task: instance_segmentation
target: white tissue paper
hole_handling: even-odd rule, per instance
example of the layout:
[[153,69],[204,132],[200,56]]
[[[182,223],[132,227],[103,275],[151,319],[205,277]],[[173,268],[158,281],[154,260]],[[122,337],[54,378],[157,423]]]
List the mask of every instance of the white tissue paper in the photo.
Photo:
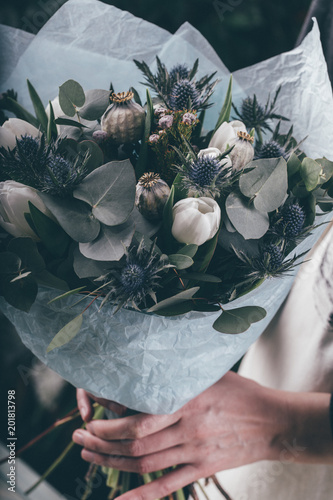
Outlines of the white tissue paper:
[[[267,317],[239,336],[222,334],[213,329],[212,324],[220,313],[202,313],[192,312],[182,316],[168,318],[122,309],[114,317],[107,305],[100,310],[97,300],[83,316],[83,325],[78,335],[68,344],[46,354],[46,348],[56,333],[69,321],[82,312],[82,304],[69,308],[76,300],[74,296],[47,305],[49,300],[58,295],[58,291],[41,288],[36,301],[29,313],[19,312],[0,298],[0,309],[15,326],[25,345],[45,363],[71,383],[101,397],[113,400],[135,410],[151,413],[172,413],[222,377],[243,355],[264,330],[286,297],[297,271],[293,269],[287,277],[268,279],[256,290],[224,307],[228,309],[241,306],[258,305],[267,309]],[[57,95],[59,85],[70,78],[78,81],[87,90],[91,88],[108,88],[111,80],[117,93],[134,85],[144,98],[145,88],[140,84],[142,76],[131,59],[145,60],[154,71],[156,54],[169,68],[178,63],[192,64],[199,57],[199,76],[216,71],[220,82],[213,96],[214,106],[208,111],[205,124],[207,130],[214,127],[228,83],[230,74],[206,40],[187,22],[173,35],[162,29],[119,9],[94,0],[69,0],[49,21],[36,36],[27,36],[18,30],[14,39],[21,48],[10,50],[14,60],[6,60],[6,82],[0,83],[2,91],[12,87],[18,92],[20,104],[32,110],[26,86],[27,77],[33,83],[45,104]],[[283,85],[277,104],[277,112],[288,117],[294,126],[294,134],[298,142],[307,136],[302,147],[309,156],[333,158],[331,139],[333,135],[333,104],[332,91],[320,42],[318,26],[315,20],[313,30],[299,47],[291,51],[235,73],[234,80],[233,102],[237,105],[243,97],[256,93],[260,102],[265,102],[269,92],[273,96],[278,87]],[[292,255],[301,253],[311,248],[326,226],[320,226],[296,248]],[[331,213],[320,217],[319,222],[331,220]],[[18,49],[24,51],[17,61]]]

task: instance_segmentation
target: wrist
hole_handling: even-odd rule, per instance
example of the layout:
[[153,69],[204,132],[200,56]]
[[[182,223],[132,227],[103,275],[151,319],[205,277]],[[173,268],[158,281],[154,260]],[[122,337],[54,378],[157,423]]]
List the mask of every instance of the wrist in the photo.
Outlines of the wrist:
[[329,408],[330,404],[330,394],[322,393],[298,393],[273,390],[270,394],[271,403],[277,414],[275,424],[272,429],[272,438],[269,444],[267,452],[267,458],[273,460],[278,460],[287,462],[306,463],[333,463],[333,442],[331,429]]

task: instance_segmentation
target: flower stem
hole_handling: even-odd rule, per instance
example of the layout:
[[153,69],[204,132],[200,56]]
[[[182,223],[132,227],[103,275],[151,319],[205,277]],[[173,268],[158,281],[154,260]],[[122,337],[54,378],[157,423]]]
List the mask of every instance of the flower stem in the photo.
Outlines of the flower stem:
[[219,482],[216,476],[217,475],[213,475],[209,478],[211,478],[217,488],[220,492],[225,498],[227,500],[232,500],[228,493],[226,492]]

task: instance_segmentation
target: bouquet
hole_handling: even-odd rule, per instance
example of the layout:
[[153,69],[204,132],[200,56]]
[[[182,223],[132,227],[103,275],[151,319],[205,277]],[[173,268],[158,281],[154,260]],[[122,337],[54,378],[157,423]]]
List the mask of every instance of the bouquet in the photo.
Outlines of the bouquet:
[[[39,358],[73,384],[135,410],[151,413],[172,413],[223,376],[264,330],[286,297],[303,254],[314,244],[331,215],[333,196],[333,165],[329,142],[333,132],[332,96],[316,26],[298,49],[231,76],[204,39],[187,24],[173,36],[118,10],[92,0],[69,0],[24,51],[13,72],[2,85],[1,111],[16,116],[5,120],[0,131],[0,310],[12,321],[23,341]],[[121,22],[124,30],[104,46],[104,34]],[[65,49],[59,34],[63,31],[74,42]],[[136,25],[135,51],[128,35]],[[56,56],[58,65],[50,69],[48,59]],[[69,13],[76,18],[75,26],[68,26]],[[76,35],[83,32],[92,34],[84,40]],[[321,94],[313,92],[313,86],[320,86]]]

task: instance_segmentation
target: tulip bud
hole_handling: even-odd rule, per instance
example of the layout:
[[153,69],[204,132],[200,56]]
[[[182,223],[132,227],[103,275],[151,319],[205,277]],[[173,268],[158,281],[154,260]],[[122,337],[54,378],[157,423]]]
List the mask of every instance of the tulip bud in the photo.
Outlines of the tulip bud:
[[21,139],[21,137],[27,135],[33,137],[39,137],[40,133],[38,129],[29,123],[23,120],[16,118],[9,118],[0,128],[0,147],[4,147],[8,149],[14,149],[16,146],[16,138]]
[[188,198],[181,200],[174,205],[173,210],[173,217],[172,234],[176,240],[182,243],[201,245],[215,236],[219,229],[221,218],[221,211],[219,205],[212,198],[204,197],[199,198]]
[[50,218],[53,218],[51,214],[47,209],[39,196],[36,190],[23,184],[9,180],[10,181],[0,182],[0,226],[4,228],[7,232],[15,237],[30,237],[35,240],[39,239],[27,222],[24,216],[25,213],[29,213],[29,207],[28,202],[30,201],[33,205]]
[[237,132],[247,132],[245,125],[240,120],[236,120],[229,123],[223,122],[222,124],[217,130],[214,134],[209,144],[209,148],[213,147],[218,149],[223,152],[229,147],[233,146],[237,140],[238,136],[237,137]]

